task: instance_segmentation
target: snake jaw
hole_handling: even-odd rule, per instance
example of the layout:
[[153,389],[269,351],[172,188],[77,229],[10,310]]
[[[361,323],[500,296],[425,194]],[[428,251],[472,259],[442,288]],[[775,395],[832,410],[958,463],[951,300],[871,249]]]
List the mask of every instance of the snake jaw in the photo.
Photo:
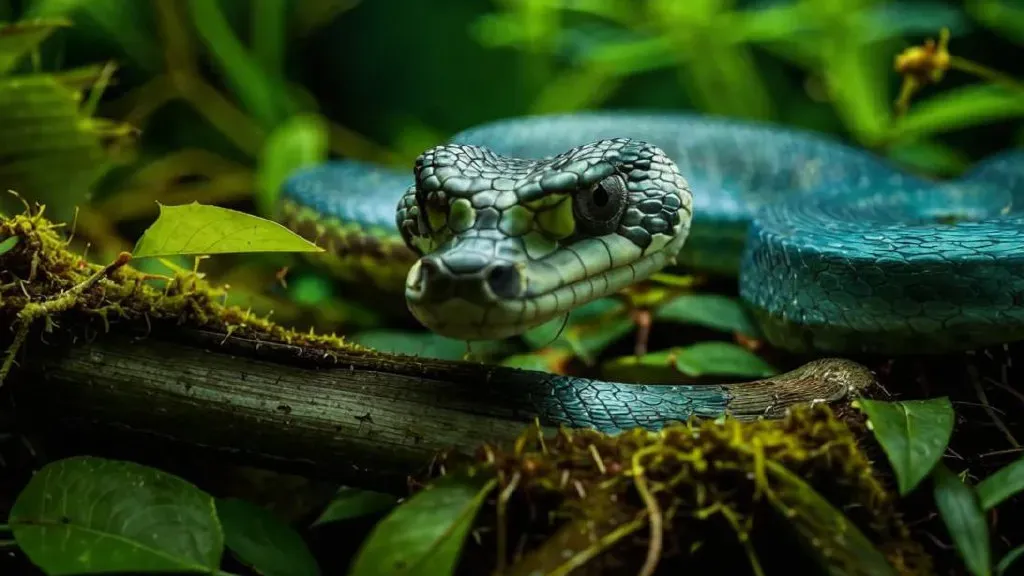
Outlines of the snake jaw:
[[581,146],[549,159],[529,160],[501,157],[482,147],[445,145],[427,151],[416,161],[416,183],[400,200],[395,220],[408,246],[422,255],[406,277],[406,300],[411,313],[425,326],[442,335],[464,340],[495,339],[518,335],[592,300],[612,294],[655,273],[676,257],[689,232],[692,196],[677,167],[655,146],[634,140],[612,139]]

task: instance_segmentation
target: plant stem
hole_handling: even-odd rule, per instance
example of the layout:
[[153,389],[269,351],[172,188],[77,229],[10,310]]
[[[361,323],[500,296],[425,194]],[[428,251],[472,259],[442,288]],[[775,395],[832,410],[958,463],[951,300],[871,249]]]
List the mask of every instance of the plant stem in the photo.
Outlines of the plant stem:
[[970,60],[955,56],[951,56],[950,61],[950,67],[966,73],[972,74],[987,81],[1004,85],[1010,88],[1024,92],[1024,84],[1009,75]]

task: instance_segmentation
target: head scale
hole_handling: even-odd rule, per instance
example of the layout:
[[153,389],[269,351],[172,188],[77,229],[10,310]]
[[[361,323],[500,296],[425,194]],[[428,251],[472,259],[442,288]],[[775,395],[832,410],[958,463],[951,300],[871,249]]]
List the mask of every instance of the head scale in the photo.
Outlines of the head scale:
[[484,147],[448,144],[425,151],[415,162],[415,181],[400,201],[395,221],[406,244],[421,256],[408,273],[405,296],[410,310],[422,324],[441,335],[467,340],[494,339],[516,335],[568,312],[572,308],[610,294],[647,277],[674,260],[688,234],[691,217],[691,191],[676,166],[658,147],[631,139],[611,139],[580,146],[552,158],[533,160],[503,157]]

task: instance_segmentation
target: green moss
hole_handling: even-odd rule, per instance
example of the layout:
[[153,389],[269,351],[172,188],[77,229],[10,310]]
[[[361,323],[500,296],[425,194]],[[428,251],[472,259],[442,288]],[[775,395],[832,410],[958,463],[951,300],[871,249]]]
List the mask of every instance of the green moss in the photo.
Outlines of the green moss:
[[[797,409],[784,419],[743,423],[734,420],[693,422],[669,427],[656,434],[637,429],[612,438],[589,430],[563,430],[545,438],[538,427],[528,431],[509,448],[484,447],[475,466],[478,473],[492,473],[499,477],[501,498],[478,519],[478,532],[497,535],[477,554],[490,560],[505,550],[514,573],[547,573],[576,560],[593,569],[607,561],[627,563],[635,574],[651,552],[655,515],[662,541],[655,552],[660,556],[658,573],[744,573],[752,563],[794,565],[803,550],[784,534],[788,525],[821,526],[813,535],[817,552],[838,562],[861,563],[851,537],[822,519],[821,510],[808,510],[805,497],[770,472],[782,466],[844,513],[900,574],[933,574],[931,560],[899,516],[897,497],[885,489],[859,447],[856,434],[825,405]],[[856,569],[839,573],[860,573]]]
[[30,329],[40,324],[47,332],[65,324],[65,317],[97,318],[108,331],[112,320],[126,321],[149,327],[160,321],[259,340],[268,340],[341,352],[372,352],[340,337],[296,332],[235,306],[225,306],[226,291],[212,286],[194,271],[180,271],[170,277],[154,277],[130,267],[131,256],[126,253],[107,266],[92,264],[70,250],[61,225],[49,222],[40,211],[0,219],[0,242],[15,237],[21,239],[11,249],[0,255],[0,320],[15,328],[15,337],[5,356],[0,372],[0,383],[11,367],[15,353],[25,341]]

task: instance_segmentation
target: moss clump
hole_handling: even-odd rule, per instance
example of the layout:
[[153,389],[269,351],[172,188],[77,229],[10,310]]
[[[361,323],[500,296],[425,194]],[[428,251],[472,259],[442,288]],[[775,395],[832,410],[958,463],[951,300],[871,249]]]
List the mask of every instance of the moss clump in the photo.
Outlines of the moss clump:
[[777,573],[811,568],[815,553],[840,568],[838,573],[859,574],[871,568],[858,545],[857,529],[865,536],[860,545],[874,546],[899,574],[932,574],[932,563],[895,510],[896,500],[877,479],[853,432],[824,405],[797,409],[784,419],[744,423],[732,420],[693,422],[669,427],[656,434],[638,430],[611,437],[587,430],[561,431],[548,439],[532,429],[508,449],[489,447],[482,450],[475,468],[481,473],[495,473],[501,482],[489,509],[478,520],[477,540],[483,545],[471,548],[462,568],[474,573],[502,555],[514,574],[555,573],[571,565],[587,568],[581,573],[637,573],[643,565],[656,570],[648,573],[749,573]]
[[150,328],[157,323],[168,323],[264,341],[272,341],[331,351],[366,352],[370,350],[344,341],[340,337],[297,332],[280,326],[241,308],[224,304],[226,293],[205,281],[201,274],[191,271],[180,272],[168,277],[158,277],[140,272],[127,265],[131,258],[127,253],[106,266],[92,264],[69,250],[62,224],[55,224],[46,219],[42,209],[0,219],[0,240],[9,248],[0,255],[0,323],[14,327],[15,336],[0,366],[0,383],[10,369],[16,354],[32,329],[39,327],[49,333],[66,320],[99,322],[103,330],[109,330],[111,322],[131,322],[133,329]]

